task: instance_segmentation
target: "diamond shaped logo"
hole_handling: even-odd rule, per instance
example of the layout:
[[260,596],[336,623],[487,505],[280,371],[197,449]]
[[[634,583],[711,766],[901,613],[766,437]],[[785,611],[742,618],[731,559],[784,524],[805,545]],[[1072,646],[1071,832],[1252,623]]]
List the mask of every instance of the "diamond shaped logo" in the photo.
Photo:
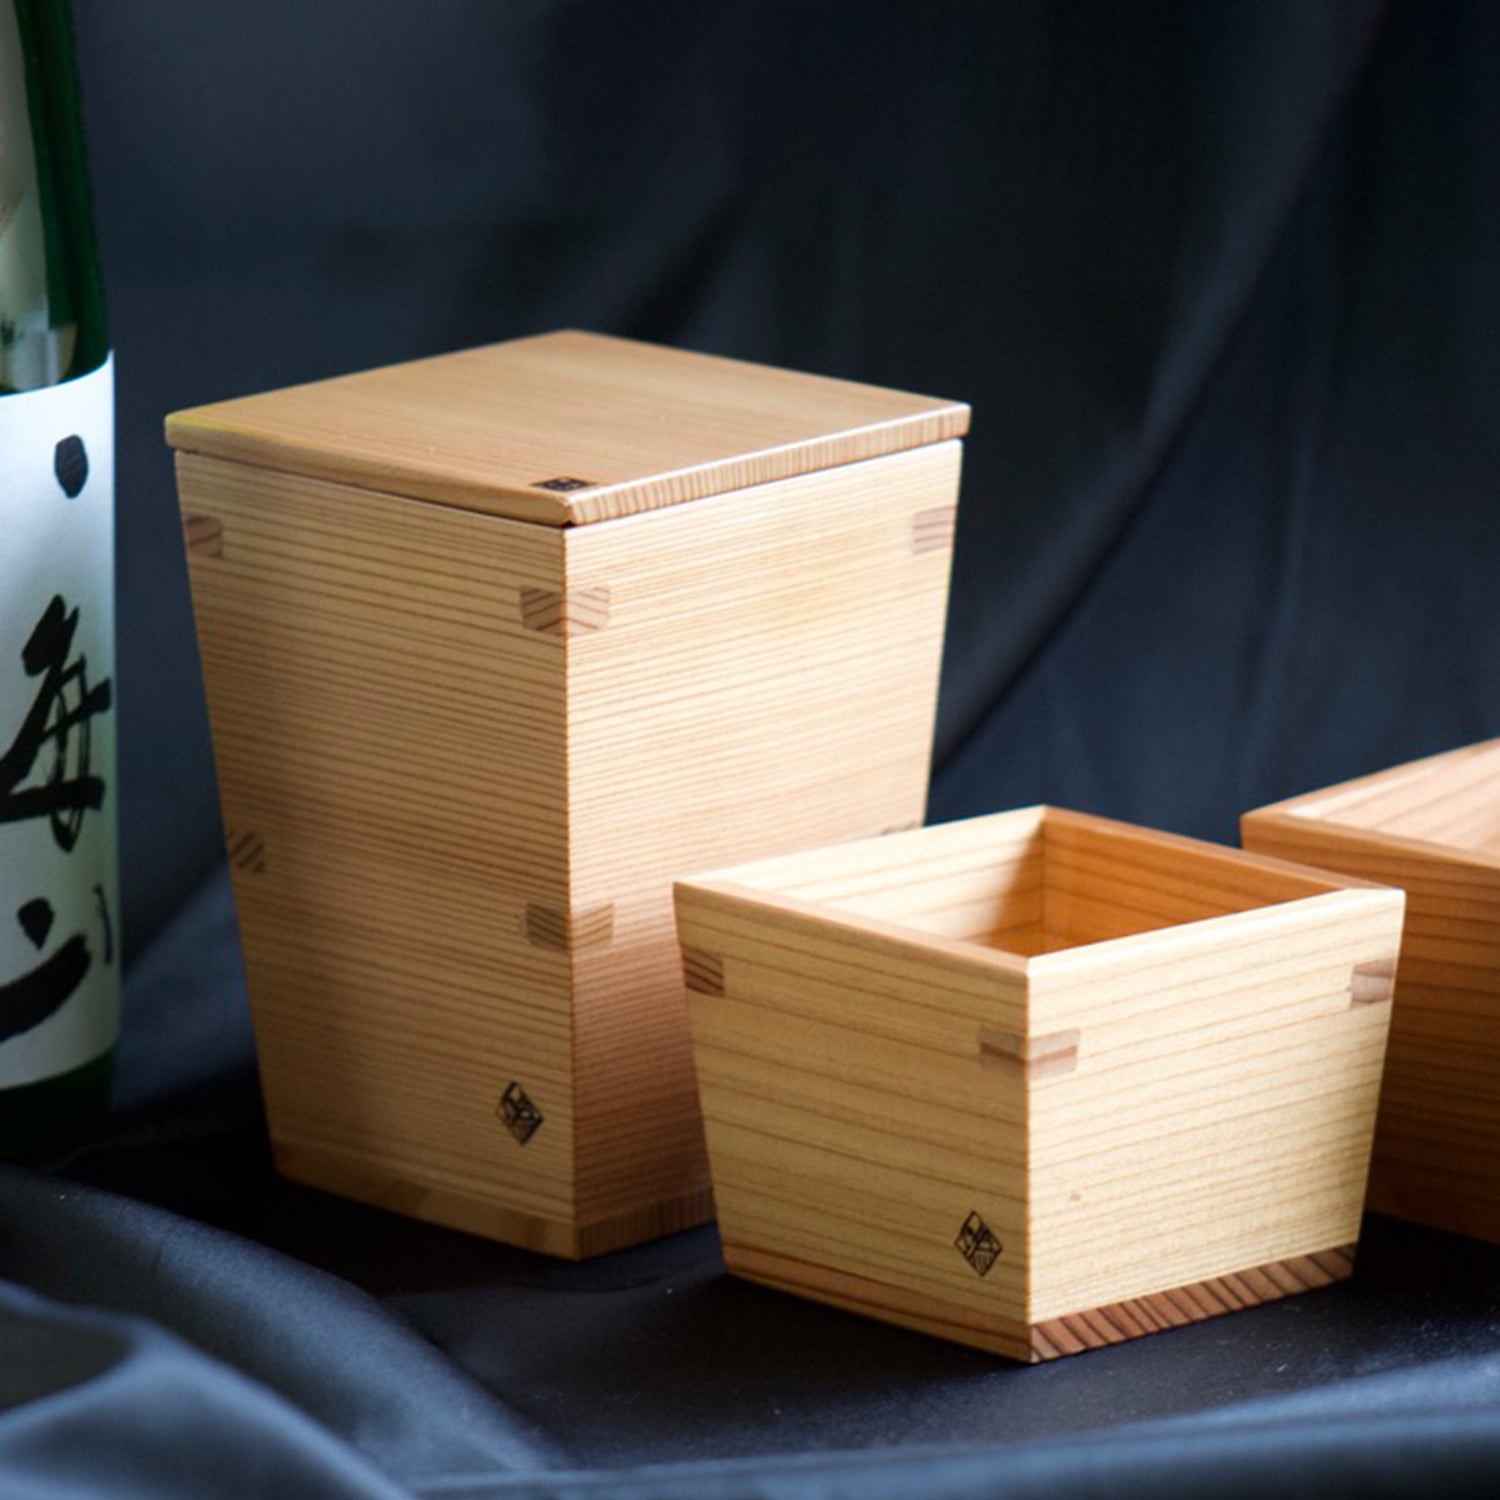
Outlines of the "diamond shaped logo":
[[965,1218],[955,1242],[956,1247],[980,1277],[986,1276],[1004,1251],[1001,1243],[978,1213],[974,1210]]
[[532,487],[559,493],[565,493],[594,487],[594,481],[570,476],[560,476],[534,482]]
[[525,1146],[544,1122],[543,1116],[518,1082],[511,1080],[501,1097],[496,1112],[518,1144]]

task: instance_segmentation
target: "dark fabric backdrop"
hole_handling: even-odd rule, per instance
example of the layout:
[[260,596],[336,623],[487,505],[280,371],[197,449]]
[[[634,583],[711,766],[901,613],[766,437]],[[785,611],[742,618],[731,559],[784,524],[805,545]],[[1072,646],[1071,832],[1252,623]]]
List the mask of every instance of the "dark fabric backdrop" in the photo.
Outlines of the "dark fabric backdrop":
[[556,326],[588,327],[968,400],[972,404],[930,815],[935,821],[1042,800],[1231,841],[1240,811],[1276,797],[1500,732],[1500,6],[1375,0],[785,4],[496,0],[74,0],[119,377],[121,799],[128,984],[116,1114],[100,1139],[37,1172],[0,1168],[0,1496],[627,1496],[1490,1493],[1500,1472],[1500,1251],[1374,1219],[1351,1285],[1032,1372],[726,1280],[710,1228],[575,1268],[358,1208],[275,1180],[263,1140],[163,419],[173,408]]

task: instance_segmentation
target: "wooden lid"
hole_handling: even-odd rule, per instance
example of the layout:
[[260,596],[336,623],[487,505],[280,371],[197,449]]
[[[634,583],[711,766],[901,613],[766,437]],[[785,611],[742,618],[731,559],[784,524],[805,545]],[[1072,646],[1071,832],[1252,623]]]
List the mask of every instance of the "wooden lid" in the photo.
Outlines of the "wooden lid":
[[167,419],[167,438],[173,448],[484,512],[560,526],[613,518],[957,437],[968,429],[967,405],[601,335],[570,331],[536,336],[178,412]]

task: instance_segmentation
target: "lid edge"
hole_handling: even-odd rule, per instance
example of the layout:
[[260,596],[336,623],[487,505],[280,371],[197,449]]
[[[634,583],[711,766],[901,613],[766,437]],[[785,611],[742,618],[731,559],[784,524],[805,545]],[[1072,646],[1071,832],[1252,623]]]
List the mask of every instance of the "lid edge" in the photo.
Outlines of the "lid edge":
[[168,414],[164,424],[167,444],[177,453],[191,453],[495,516],[553,526],[583,525],[661,509],[960,438],[968,432],[971,412],[966,402],[935,402],[931,409],[774,448],[756,450],[642,478],[569,492],[447,478],[415,466],[384,464],[358,458],[339,450],[319,450],[301,442],[295,446],[214,420],[216,405],[185,409]]

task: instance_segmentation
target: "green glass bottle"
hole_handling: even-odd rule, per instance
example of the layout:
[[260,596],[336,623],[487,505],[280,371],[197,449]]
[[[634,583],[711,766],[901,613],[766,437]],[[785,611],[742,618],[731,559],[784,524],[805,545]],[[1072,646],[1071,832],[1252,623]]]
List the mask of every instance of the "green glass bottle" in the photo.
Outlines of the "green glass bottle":
[[62,1148],[96,1124],[107,1106],[112,1055],[118,1029],[120,972],[115,815],[113,568],[113,375],[91,213],[68,0],[0,0],[0,1157],[36,1158]]

